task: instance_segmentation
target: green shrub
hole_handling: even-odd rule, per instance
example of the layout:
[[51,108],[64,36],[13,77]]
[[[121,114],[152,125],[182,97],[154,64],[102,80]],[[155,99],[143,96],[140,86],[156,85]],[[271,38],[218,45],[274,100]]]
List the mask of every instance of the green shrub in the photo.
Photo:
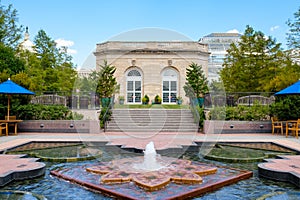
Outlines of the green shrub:
[[278,119],[283,121],[286,120],[298,120],[296,119],[300,118],[300,96],[295,95],[292,95],[288,96],[276,97],[276,102],[271,105],[270,108],[270,115],[273,116],[277,116]]
[[210,119],[213,120],[231,120],[250,121],[254,121],[269,120],[270,110],[269,106],[255,104],[252,106],[241,106],[241,105],[234,107],[215,107],[210,110]]
[[154,99],[155,104],[161,104],[162,99],[161,98],[159,95],[156,95]]
[[32,104],[29,104],[25,105],[21,105],[17,107],[16,108],[14,112],[18,117],[19,119],[26,120],[69,120],[74,119],[74,115],[77,119],[82,119],[83,117],[82,115],[78,114],[72,114],[71,110],[65,106],[61,105],[50,105]]
[[149,103],[149,97],[150,96],[146,95],[142,98],[142,103],[145,105]]
[[99,117],[100,123],[100,127],[103,128],[104,128],[105,122],[110,120],[110,118],[112,114],[111,108],[109,107],[103,107],[101,110]]
[[203,128],[205,117],[205,115],[204,108],[203,108],[199,106],[195,106],[191,111],[192,111],[193,116],[196,122],[197,119],[199,119],[199,128]]

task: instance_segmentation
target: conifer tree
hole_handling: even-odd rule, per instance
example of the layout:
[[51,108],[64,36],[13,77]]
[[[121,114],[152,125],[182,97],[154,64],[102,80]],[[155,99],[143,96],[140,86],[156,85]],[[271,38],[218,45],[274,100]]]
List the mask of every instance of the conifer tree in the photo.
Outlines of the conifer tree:
[[207,78],[206,78],[201,66],[195,63],[193,63],[189,65],[189,68],[187,68],[186,77],[187,82],[185,84],[184,89],[186,93],[186,96],[191,97],[195,96],[197,98],[203,97],[207,92],[208,94],[208,83]]

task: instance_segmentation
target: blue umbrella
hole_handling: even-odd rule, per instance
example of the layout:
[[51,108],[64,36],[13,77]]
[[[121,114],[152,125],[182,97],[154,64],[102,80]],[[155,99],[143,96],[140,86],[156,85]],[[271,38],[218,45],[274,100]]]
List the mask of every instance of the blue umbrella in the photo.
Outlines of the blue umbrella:
[[274,94],[277,95],[299,95],[300,93],[300,80],[290,86]]
[[35,93],[29,90],[28,90],[21,86],[15,83],[9,79],[8,80],[0,84],[0,94],[7,94],[8,96],[8,111],[7,115],[9,120],[10,101],[10,96],[14,94],[30,95],[34,95]]

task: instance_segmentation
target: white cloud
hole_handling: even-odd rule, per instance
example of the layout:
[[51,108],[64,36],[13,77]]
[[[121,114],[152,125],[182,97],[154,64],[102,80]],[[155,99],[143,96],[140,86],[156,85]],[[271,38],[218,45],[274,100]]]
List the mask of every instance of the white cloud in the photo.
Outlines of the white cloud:
[[77,54],[77,50],[73,49],[69,49],[68,47],[67,52],[70,54]]
[[69,48],[72,47],[74,44],[74,42],[70,40],[67,40],[59,38],[60,39],[57,39],[55,40],[56,44],[56,46],[60,48],[61,47],[67,47],[67,53],[70,54],[77,54],[77,50]]
[[240,33],[237,29],[233,29],[228,31],[226,32],[228,33]]
[[276,30],[277,29],[279,29],[279,26],[277,25],[270,28],[271,33],[272,32]]
[[61,46],[70,47],[74,45],[74,42],[69,40],[65,40],[60,38],[58,39],[55,40],[55,41],[58,47],[63,47]]

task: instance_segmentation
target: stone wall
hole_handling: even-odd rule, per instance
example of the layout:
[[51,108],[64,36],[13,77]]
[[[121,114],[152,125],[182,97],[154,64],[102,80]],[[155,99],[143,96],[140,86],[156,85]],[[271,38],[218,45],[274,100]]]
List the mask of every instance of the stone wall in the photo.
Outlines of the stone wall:
[[95,120],[24,120],[23,122],[19,123],[18,124],[18,132],[32,132],[51,133],[100,133],[100,128],[99,121]]
[[204,123],[203,131],[205,134],[212,133],[218,134],[219,133],[266,133],[270,133],[272,132],[272,128],[271,121],[227,121],[209,120],[205,120]]

